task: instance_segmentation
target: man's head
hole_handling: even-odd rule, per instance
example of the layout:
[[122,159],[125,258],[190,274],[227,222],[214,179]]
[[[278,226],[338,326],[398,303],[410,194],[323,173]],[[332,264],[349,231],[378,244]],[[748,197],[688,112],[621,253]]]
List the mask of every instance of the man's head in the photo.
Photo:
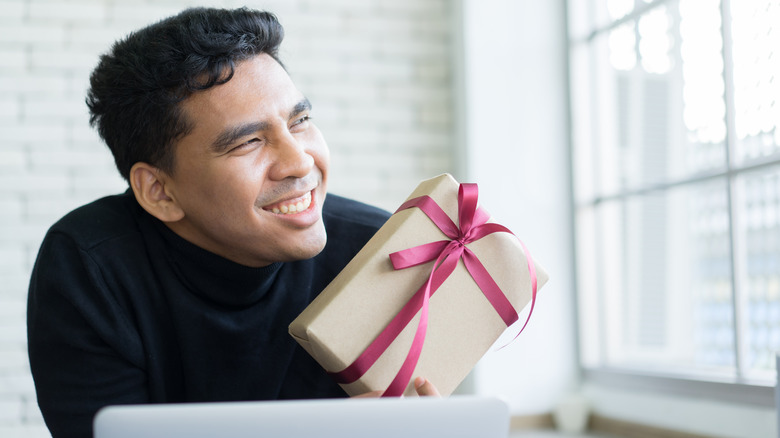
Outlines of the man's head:
[[260,53],[266,53],[278,61],[278,50],[284,35],[283,28],[271,13],[243,9],[229,10],[193,8],[144,28],[115,43],[110,53],[103,55],[91,76],[91,86],[87,96],[87,104],[91,113],[90,121],[111,150],[120,173],[127,181],[131,166],[139,161],[150,163],[169,173],[174,170],[173,142],[192,130],[192,122],[182,116],[179,103],[193,93],[225,82],[230,79],[235,64]]
[[190,9],[139,31],[118,42],[93,72],[87,101],[93,116],[91,121],[111,149],[121,174],[127,179],[142,207],[192,243],[249,267],[312,257],[322,250],[326,239],[321,213],[327,180],[328,150],[320,132],[309,119],[311,106],[292,81],[276,57],[284,32],[273,15],[249,10]]

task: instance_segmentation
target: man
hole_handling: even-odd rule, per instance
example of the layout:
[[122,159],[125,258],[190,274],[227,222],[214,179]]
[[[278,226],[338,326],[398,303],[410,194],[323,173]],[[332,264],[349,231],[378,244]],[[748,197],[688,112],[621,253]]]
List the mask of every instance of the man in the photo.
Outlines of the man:
[[[326,196],[329,153],[323,137],[311,119],[311,104],[297,89],[276,56],[284,31],[272,14],[248,10],[190,9],[139,31],[116,43],[93,72],[87,100],[92,122],[113,153],[118,169],[131,187],[125,194],[103,198],[69,213],[50,229],[41,247],[31,279],[28,307],[29,356],[41,411],[54,437],[91,437],[91,420],[98,409],[109,404],[340,397],[346,396],[317,363],[290,338],[286,327],[349,261],[389,216],[386,212],[333,195]],[[419,378],[415,383],[421,395],[437,394],[431,383]]]

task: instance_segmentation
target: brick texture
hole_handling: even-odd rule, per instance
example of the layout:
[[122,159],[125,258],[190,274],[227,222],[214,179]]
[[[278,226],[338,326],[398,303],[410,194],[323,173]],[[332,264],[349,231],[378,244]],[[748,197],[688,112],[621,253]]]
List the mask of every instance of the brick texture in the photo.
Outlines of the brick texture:
[[[0,5],[0,127],[0,437],[48,436],[36,402],[26,354],[25,323],[26,288],[34,259],[46,229],[64,213],[99,196],[123,191],[126,185],[117,174],[109,152],[89,127],[84,98],[89,72],[114,40],[137,28],[199,2],[187,0],[141,0],[133,3],[108,0],[1,0]],[[331,149],[330,191],[393,210],[420,180],[453,169],[451,58],[450,2],[443,0],[273,0],[248,4],[275,12],[286,29],[287,36],[280,53],[294,80],[314,105],[314,116]],[[243,1],[212,1],[211,6],[242,7]]]

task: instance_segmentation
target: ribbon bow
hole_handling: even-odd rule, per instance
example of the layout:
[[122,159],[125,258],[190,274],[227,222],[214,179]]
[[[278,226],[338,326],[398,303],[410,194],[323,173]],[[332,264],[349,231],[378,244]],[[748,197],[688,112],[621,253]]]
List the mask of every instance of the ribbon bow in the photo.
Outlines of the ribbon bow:
[[[432,198],[425,196],[414,198],[401,205],[395,213],[411,208],[420,208],[449,239],[428,243],[390,254],[391,261],[396,271],[436,260],[427,281],[408,301],[385,328],[353,363],[340,372],[329,373],[338,383],[347,384],[358,380],[379,358],[420,309],[420,317],[412,344],[405,360],[395,377],[382,396],[387,397],[402,395],[418,362],[427,329],[429,299],[456,268],[458,261],[462,259],[466,268],[485,296],[508,327],[519,319],[517,313],[507,298],[475,255],[466,245],[493,233],[504,232],[514,235],[508,228],[495,223],[487,223],[489,216],[483,209],[477,207],[478,190],[476,184],[460,184],[458,196],[458,212],[459,226],[455,224]],[[525,245],[520,242],[526,256],[532,287],[532,302],[528,317],[518,335],[522,332],[528,323],[535,304],[537,289],[537,278],[533,262]]]

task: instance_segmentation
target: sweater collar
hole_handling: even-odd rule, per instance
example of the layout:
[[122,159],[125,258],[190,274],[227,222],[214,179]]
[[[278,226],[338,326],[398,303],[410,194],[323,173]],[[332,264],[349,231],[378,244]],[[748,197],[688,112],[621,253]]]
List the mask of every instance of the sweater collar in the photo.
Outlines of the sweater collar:
[[158,219],[153,220],[164,241],[168,257],[181,281],[185,283],[192,292],[200,297],[219,304],[234,307],[245,307],[260,301],[272,287],[283,263],[277,262],[264,267],[256,268],[242,265],[206,250],[186,240],[174,232]]

